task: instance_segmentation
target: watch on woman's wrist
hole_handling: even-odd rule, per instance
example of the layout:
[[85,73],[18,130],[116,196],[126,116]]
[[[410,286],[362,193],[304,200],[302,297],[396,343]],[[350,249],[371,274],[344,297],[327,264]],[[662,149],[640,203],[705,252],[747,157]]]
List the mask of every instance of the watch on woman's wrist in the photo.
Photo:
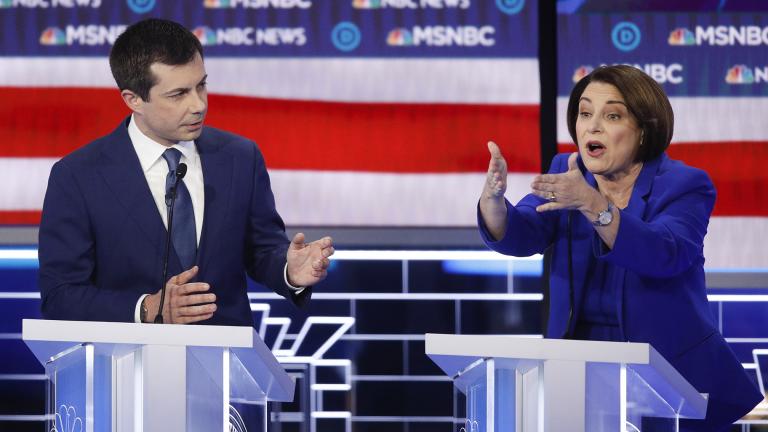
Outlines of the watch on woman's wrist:
[[609,201],[607,209],[603,211],[599,212],[597,219],[593,223],[594,226],[606,226],[610,224],[613,220],[613,215],[614,205]]

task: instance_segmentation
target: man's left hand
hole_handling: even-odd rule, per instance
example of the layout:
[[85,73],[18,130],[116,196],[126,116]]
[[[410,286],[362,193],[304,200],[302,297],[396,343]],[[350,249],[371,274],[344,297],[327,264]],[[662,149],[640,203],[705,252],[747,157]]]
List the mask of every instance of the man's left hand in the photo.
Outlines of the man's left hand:
[[305,243],[305,237],[303,233],[297,233],[292,240],[287,253],[287,271],[288,281],[292,286],[303,287],[314,285],[324,279],[327,275],[327,269],[330,263],[329,257],[334,253],[331,237],[325,237],[319,240],[309,243]]

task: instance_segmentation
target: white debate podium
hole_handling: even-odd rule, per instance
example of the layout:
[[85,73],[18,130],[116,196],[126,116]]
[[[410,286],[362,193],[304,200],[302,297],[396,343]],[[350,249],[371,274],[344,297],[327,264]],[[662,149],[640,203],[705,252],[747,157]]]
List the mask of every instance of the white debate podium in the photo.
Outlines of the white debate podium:
[[245,431],[267,431],[267,401],[293,401],[294,383],[252,327],[200,326],[41,320],[24,319],[22,338],[46,370],[48,381],[47,409],[50,419],[46,431],[162,431],[171,432],[194,431]]
[[531,338],[502,335],[466,335],[426,334],[425,353],[451,378],[465,400],[466,412],[456,416],[467,420],[457,429],[461,432],[640,432],[643,417],[669,418],[673,420],[654,426],[653,431],[677,431],[680,418],[704,419],[708,397],[699,393],[650,344]]

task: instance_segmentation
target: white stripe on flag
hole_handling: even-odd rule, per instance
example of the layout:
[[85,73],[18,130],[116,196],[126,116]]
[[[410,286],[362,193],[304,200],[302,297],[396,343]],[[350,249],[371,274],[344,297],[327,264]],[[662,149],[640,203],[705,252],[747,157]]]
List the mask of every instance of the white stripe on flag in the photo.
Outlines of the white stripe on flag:
[[[476,224],[476,206],[486,177],[485,173],[409,174],[328,171],[270,170],[273,188],[279,212],[289,225],[424,226],[472,226]],[[509,173],[507,197],[515,203],[530,191],[530,185],[535,173]]]
[[[206,58],[210,93],[282,99],[355,102],[506,104],[539,104],[538,60],[534,59],[352,59],[331,58],[309,59],[255,58]],[[0,86],[23,87],[89,87],[116,88],[109,67],[107,58],[55,57],[0,57]]]
[[[398,226],[449,227],[476,226],[476,204],[485,179],[485,173],[407,174],[321,171],[271,170],[270,175],[278,209],[289,226]],[[711,268],[768,268],[768,250],[763,243],[768,236],[768,217],[712,217],[705,241],[706,267]],[[50,168],[57,158],[0,158],[0,183],[8,185],[0,199],[0,211],[41,209]],[[514,204],[527,193],[534,173],[511,173],[506,197]]]
[[[765,114],[768,110],[768,97],[671,97],[670,101],[672,105],[675,117],[673,144],[677,142],[711,142],[734,141],[764,141],[768,139],[768,121],[765,121]],[[558,128],[557,133],[558,143],[573,143],[567,128],[566,116],[568,99],[564,97],[559,97],[557,103]]]
[[754,268],[764,269],[768,268],[768,249],[765,245],[765,241],[768,237],[768,217],[711,217],[704,244],[705,268],[727,269]]
[[0,194],[0,211],[19,210],[41,210],[47,183],[51,168],[58,158],[0,158],[0,185],[4,185]]

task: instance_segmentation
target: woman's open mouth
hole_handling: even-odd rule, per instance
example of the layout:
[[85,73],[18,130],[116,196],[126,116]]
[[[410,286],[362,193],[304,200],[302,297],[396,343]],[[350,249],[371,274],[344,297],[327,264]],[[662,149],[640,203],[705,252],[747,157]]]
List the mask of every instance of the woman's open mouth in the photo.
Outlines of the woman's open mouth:
[[606,148],[603,144],[598,141],[591,141],[587,143],[586,147],[588,155],[592,157],[600,157],[604,153]]

